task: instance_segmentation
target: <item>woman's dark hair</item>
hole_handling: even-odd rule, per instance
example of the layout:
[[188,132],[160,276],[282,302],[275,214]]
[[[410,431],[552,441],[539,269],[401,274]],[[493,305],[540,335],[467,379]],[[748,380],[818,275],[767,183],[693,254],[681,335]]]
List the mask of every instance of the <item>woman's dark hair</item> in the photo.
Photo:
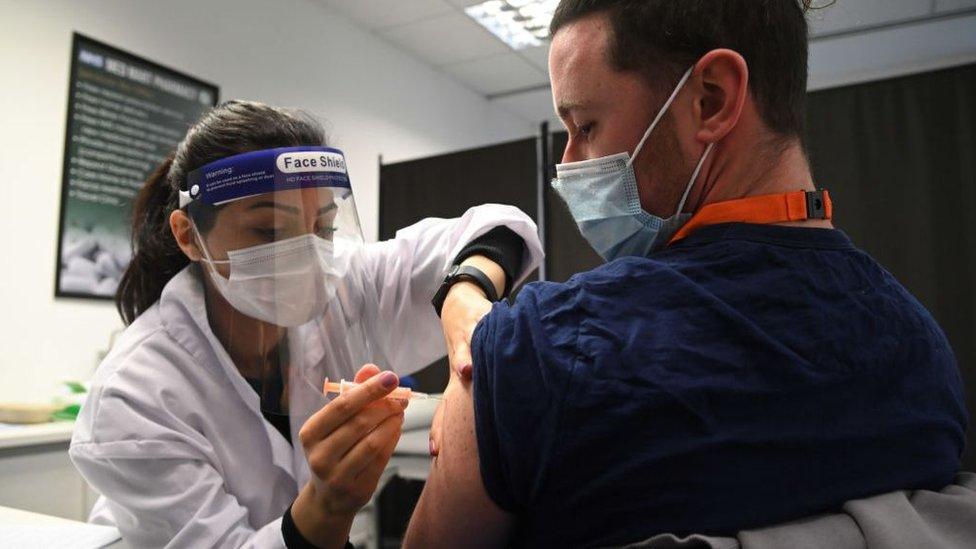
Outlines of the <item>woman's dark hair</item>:
[[[117,308],[124,322],[130,324],[158,300],[165,285],[190,262],[176,242],[169,225],[170,214],[179,207],[178,190],[186,190],[187,175],[194,170],[217,160],[245,152],[280,147],[325,145],[325,133],[320,123],[305,113],[247,101],[228,101],[210,110],[193,125],[177,148],[150,176],[140,191],[133,205],[132,236],[133,257],[122,278],[115,299]],[[212,227],[218,208],[200,204],[195,206],[193,219],[201,232],[206,234]]]
[[641,72],[651,82],[667,81],[660,88],[670,90],[689,66],[713,49],[729,48],[744,56],[749,68],[749,85],[767,125],[776,134],[791,137],[802,134],[804,124],[808,70],[808,29],[805,12],[833,4],[831,0],[823,0],[815,7],[812,0],[562,0],[555,11],[549,34],[554,35],[565,26],[591,14],[604,13],[608,18],[612,32],[609,49],[610,62],[617,70]]

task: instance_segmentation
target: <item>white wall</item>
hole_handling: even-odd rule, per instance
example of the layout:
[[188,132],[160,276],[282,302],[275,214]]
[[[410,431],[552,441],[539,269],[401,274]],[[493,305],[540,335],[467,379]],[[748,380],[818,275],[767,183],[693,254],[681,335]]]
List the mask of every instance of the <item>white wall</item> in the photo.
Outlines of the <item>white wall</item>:
[[532,135],[534,126],[361,30],[313,0],[174,0],[160,1],[90,0],[0,1],[0,230],[4,244],[3,268],[0,272],[0,401],[46,399],[60,379],[86,379],[95,365],[97,351],[107,346],[110,332],[121,325],[110,303],[54,299],[54,275],[71,35],[74,30],[219,85],[222,98],[244,98],[307,109],[328,120],[333,143],[346,151],[366,238],[377,236],[378,154],[386,161],[429,155]]

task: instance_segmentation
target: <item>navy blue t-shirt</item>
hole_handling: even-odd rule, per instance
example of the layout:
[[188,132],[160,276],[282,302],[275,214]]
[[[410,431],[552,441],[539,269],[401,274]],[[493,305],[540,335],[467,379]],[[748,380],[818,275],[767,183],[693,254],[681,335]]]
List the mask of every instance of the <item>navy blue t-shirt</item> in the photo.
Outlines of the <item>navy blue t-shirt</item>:
[[659,534],[726,534],[831,510],[848,500],[900,489],[939,489],[950,483],[959,467],[967,419],[956,360],[942,331],[922,305],[884,269],[837,230],[725,223],[700,229],[685,240],[649,258],[624,258],[572,278],[567,284],[539,283],[524,287],[513,307],[499,302],[478,326],[473,337],[475,419],[482,477],[491,499],[517,517],[516,544],[526,546],[598,546],[634,542]]

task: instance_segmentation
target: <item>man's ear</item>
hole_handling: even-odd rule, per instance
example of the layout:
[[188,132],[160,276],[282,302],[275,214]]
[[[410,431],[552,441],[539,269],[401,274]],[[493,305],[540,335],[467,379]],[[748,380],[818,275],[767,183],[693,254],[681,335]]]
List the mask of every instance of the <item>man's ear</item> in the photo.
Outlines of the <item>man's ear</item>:
[[737,124],[742,114],[745,103],[749,98],[749,74],[747,62],[739,53],[728,49],[717,49],[709,52],[699,60],[695,69],[700,85],[699,91],[700,95],[695,102],[695,114],[701,125],[696,137],[701,143],[715,143],[727,136]]
[[179,209],[172,212],[169,218],[169,225],[176,242],[186,256],[192,261],[196,262],[201,259],[202,254],[196,239],[195,234],[191,225],[191,221],[185,212]]

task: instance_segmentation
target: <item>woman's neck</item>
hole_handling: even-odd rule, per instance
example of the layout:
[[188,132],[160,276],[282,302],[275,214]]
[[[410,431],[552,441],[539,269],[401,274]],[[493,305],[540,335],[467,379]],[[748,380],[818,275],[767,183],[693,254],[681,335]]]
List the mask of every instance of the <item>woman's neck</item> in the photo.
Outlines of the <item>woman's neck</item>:
[[247,316],[236,310],[204,276],[205,300],[208,320],[212,330],[227,352],[240,373],[244,378],[261,379],[268,366],[277,366],[273,353],[284,334],[284,329]]

